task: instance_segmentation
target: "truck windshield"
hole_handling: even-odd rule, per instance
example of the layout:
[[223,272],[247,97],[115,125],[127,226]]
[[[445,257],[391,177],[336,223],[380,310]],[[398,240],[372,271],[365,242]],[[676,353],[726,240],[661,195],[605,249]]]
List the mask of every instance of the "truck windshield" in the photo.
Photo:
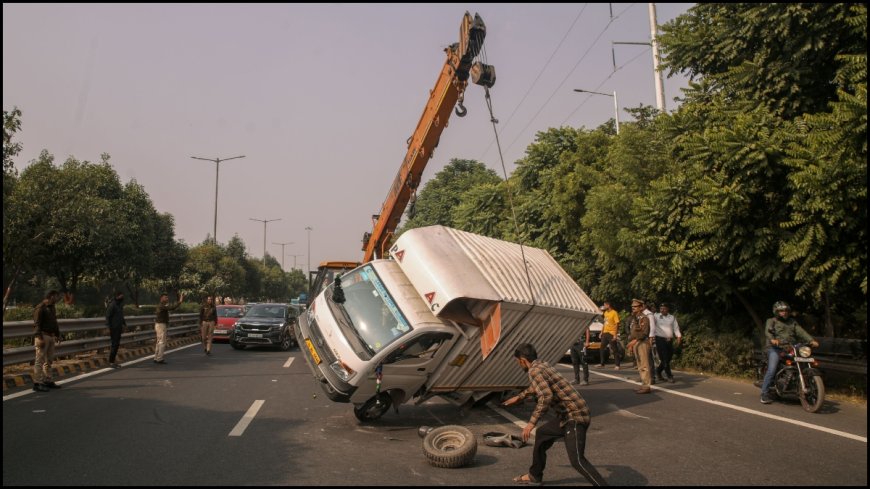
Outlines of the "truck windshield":
[[[351,324],[360,339],[364,341],[369,350],[375,354],[397,339],[412,330],[407,320],[399,309],[374,270],[371,266],[365,266],[346,275],[341,278],[342,287],[346,300],[343,305]],[[327,293],[332,294],[332,285]]]

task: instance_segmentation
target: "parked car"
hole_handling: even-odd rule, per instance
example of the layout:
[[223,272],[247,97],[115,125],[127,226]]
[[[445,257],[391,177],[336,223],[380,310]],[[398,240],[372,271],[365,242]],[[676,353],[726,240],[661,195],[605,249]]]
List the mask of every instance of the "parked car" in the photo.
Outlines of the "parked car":
[[251,306],[244,315],[236,323],[230,337],[230,344],[235,349],[244,349],[247,345],[276,346],[285,351],[298,344],[294,331],[293,326],[299,313],[298,309],[287,304],[279,303],[259,303]]
[[217,323],[214,330],[213,339],[214,342],[224,342],[228,341],[238,319],[244,315],[244,306],[240,305],[217,305]]

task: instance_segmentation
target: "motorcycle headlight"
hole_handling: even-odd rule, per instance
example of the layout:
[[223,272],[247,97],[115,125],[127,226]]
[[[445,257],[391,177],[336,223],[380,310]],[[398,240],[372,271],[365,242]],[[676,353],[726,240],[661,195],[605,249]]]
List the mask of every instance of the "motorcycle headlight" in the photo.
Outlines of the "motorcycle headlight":
[[798,351],[798,352],[801,357],[806,358],[810,357],[812,352],[810,347],[806,346],[801,346]]
[[338,376],[342,381],[347,382],[357,373],[341,361],[335,361],[329,366]]

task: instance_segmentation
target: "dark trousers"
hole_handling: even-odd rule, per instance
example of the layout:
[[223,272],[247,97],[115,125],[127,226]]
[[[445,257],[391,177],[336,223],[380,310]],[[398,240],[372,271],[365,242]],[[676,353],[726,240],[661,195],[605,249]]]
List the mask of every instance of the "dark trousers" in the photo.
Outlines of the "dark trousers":
[[588,364],[586,358],[585,349],[583,345],[579,343],[575,343],[571,348],[570,351],[575,380],[579,381],[579,370],[582,364],[584,380],[588,382],[589,376]]
[[601,334],[600,359],[600,364],[605,364],[607,359],[608,349],[612,349],[614,358],[614,364],[619,367],[622,359],[622,353],[621,346],[614,336],[608,333]]
[[576,421],[568,421],[564,426],[560,426],[560,419],[553,418],[538,426],[535,436],[532,464],[529,469],[529,476],[538,481],[542,481],[547,458],[546,452],[558,439],[564,439],[567,455],[573,467],[593,485],[598,486],[604,486],[608,485],[602,476],[584,456],[588,425],[583,424]]
[[109,328],[110,332],[111,343],[109,359],[109,363],[115,363],[117,354],[119,347],[123,328],[120,327],[116,328]]
[[656,369],[656,375],[661,377],[663,370],[668,378],[673,378],[670,366],[670,364],[673,354],[673,346],[671,340],[663,337],[655,336],[655,343],[660,362],[660,364]]

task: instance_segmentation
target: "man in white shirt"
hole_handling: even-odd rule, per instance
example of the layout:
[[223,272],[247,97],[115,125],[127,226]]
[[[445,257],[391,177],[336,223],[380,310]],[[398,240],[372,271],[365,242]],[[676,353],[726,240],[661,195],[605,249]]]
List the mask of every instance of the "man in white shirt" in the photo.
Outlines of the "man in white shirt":
[[672,340],[676,337],[676,346],[680,345],[682,337],[677,320],[670,312],[670,306],[664,303],[660,306],[659,313],[654,314],[655,322],[654,333],[656,346],[660,361],[660,365],[656,369],[656,376],[659,381],[664,381],[663,372],[667,375],[667,381],[673,383],[674,379],[671,371],[670,364],[673,355],[674,347]]
[[[648,318],[650,324],[649,341],[650,349],[649,347],[648,362],[651,369],[656,368],[655,357],[655,353],[659,353],[653,350],[656,348],[655,337],[656,322],[654,313],[651,311],[655,310],[655,303],[651,301],[646,302],[642,314]],[[651,385],[655,385],[657,375],[652,375]]]

